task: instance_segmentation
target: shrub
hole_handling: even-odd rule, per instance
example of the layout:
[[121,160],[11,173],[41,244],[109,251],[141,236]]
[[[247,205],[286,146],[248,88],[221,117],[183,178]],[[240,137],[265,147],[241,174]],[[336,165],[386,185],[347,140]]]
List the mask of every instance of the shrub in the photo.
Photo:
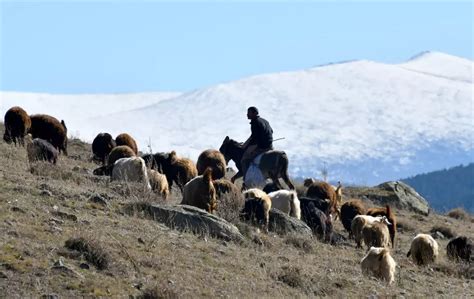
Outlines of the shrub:
[[438,226],[434,226],[430,231],[430,233],[435,234],[436,232],[440,232],[445,237],[449,239],[450,239],[456,236],[456,235],[449,227],[437,225]]
[[470,218],[469,215],[464,209],[460,208],[455,208],[447,213],[447,214],[449,217],[461,220],[465,220]]
[[65,243],[65,247],[71,250],[75,250],[81,252],[86,260],[98,268],[96,269],[102,270],[107,268],[109,264],[110,259],[107,253],[95,242],[89,241],[84,238],[80,237],[81,238],[74,238],[68,239]]

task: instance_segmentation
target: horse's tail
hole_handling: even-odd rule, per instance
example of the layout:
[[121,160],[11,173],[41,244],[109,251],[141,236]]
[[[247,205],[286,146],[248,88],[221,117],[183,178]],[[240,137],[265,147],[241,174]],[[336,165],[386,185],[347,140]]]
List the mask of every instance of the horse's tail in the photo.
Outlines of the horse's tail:
[[280,173],[282,178],[291,190],[295,190],[295,188],[290,179],[289,178],[288,169],[289,161],[286,152],[282,151],[280,165]]

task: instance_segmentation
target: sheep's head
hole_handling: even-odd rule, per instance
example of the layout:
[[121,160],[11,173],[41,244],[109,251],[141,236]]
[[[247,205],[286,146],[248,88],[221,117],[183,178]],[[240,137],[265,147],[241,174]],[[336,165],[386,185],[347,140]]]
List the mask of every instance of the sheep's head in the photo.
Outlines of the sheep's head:
[[306,178],[304,181],[304,186],[307,187],[308,187],[316,181],[312,178]]

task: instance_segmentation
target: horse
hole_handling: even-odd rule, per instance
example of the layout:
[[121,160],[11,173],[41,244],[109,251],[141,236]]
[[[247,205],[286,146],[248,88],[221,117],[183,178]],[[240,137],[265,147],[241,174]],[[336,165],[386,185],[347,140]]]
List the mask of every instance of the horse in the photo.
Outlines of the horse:
[[[283,188],[278,179],[282,178],[291,190],[296,189],[289,178],[288,171],[288,157],[284,151],[271,150],[262,154],[259,165],[258,166],[264,177],[269,178],[276,184],[279,189],[283,189]],[[224,156],[227,164],[230,160],[234,161],[238,171],[231,179],[232,182],[243,176],[241,169],[241,160],[245,150],[242,148],[242,144],[226,136],[219,150]],[[243,188],[245,189],[245,184],[243,184]]]

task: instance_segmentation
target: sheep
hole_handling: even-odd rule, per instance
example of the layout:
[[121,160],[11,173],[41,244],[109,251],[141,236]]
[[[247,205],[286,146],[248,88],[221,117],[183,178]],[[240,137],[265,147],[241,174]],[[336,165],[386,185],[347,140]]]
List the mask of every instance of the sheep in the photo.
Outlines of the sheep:
[[198,175],[202,175],[204,171],[205,171],[207,167],[212,167],[213,179],[220,179],[224,177],[226,172],[226,161],[222,153],[217,150],[209,149],[202,152],[199,156],[197,161],[196,166],[198,173]]
[[124,133],[120,133],[115,139],[116,144],[117,146],[124,145],[128,146],[134,151],[135,155],[138,155],[138,149],[137,144],[134,138],[129,135],[130,134]]
[[244,193],[245,201],[244,207],[241,212],[241,218],[246,221],[250,221],[254,223],[258,223],[262,225],[265,232],[268,232],[270,212],[272,205],[271,199],[266,193],[261,190],[256,188],[246,190]]
[[118,160],[122,158],[134,157],[136,155],[135,154],[131,148],[127,146],[117,146],[112,149],[112,150],[109,154],[107,160],[107,164],[98,168],[94,169],[93,173],[94,175],[103,176],[111,176],[113,171],[114,163]]
[[395,214],[391,211],[390,205],[386,205],[385,209],[380,207],[373,208],[369,208],[367,211],[367,215],[374,216],[386,216],[388,220],[390,223],[388,227],[390,234],[390,238],[393,249],[395,246],[396,234],[397,230],[396,223],[396,218]]
[[183,193],[183,186],[193,178],[197,176],[197,169],[193,162],[190,159],[178,157],[175,151],[168,153],[157,153],[151,156],[146,155],[147,164],[152,166],[150,167],[166,175],[170,190],[172,187],[174,181]]
[[[330,209],[330,214],[335,214],[337,219],[339,212],[338,207],[342,200],[342,186],[339,182],[337,189],[336,187],[336,191],[333,186],[325,182],[319,181],[318,183],[317,181],[311,183],[308,188],[306,193],[306,197],[313,198],[325,199],[329,199],[331,204]],[[309,184],[308,179],[304,183]]]
[[32,140],[30,134],[28,134],[25,139],[26,141],[27,154],[29,163],[31,163],[40,160],[49,162],[53,164],[57,163],[58,156],[59,154],[58,150],[53,147],[48,141],[38,138]]
[[5,130],[3,140],[8,143],[14,142],[16,147],[17,141],[19,145],[24,146],[24,137],[30,129],[31,125],[31,120],[29,115],[21,107],[15,106],[7,111],[4,117],[4,122]]
[[287,214],[298,219],[301,219],[301,213],[300,202],[296,193],[296,191],[278,190],[268,194],[272,201],[272,207],[282,211]]
[[466,262],[470,262],[471,261],[472,251],[473,246],[472,241],[468,238],[464,236],[459,236],[449,241],[446,248],[447,252],[447,256],[451,259],[456,260],[462,260]]
[[390,241],[390,236],[388,228],[386,224],[378,222],[373,222],[375,223],[363,225],[362,234],[364,239],[364,243],[365,243],[368,249],[373,246],[378,247],[389,247]]
[[220,201],[225,197],[229,198],[239,206],[243,205],[244,198],[238,187],[233,183],[230,180],[222,178],[222,179],[213,180],[213,184],[216,191],[216,196],[218,201]]
[[389,284],[393,283],[395,279],[395,274],[397,265],[395,261],[392,257],[390,253],[389,249],[381,247],[371,247],[365,256],[360,263],[362,272],[367,275],[372,275],[378,278],[385,280]]
[[143,159],[139,157],[133,156],[134,157],[121,158],[116,161],[112,170],[111,180],[123,181],[138,182],[144,182],[147,190],[151,190],[151,186],[148,177],[147,172],[146,165]]
[[165,175],[162,174],[155,170],[151,169],[149,169],[148,171],[147,169],[148,175],[148,176],[152,190],[160,194],[164,200],[166,200],[169,194],[169,189],[168,182]]
[[184,185],[183,196],[182,204],[194,206],[205,210],[210,213],[212,213],[216,210],[217,206],[216,193],[214,186],[212,183],[212,170],[210,167],[205,170],[203,174],[192,179]]
[[312,230],[315,235],[321,240],[328,242],[331,240],[333,232],[332,216],[323,212],[323,211],[316,206],[319,201],[311,200],[302,200],[301,203],[301,209],[302,219]]
[[366,215],[358,215],[352,220],[351,227],[351,231],[357,245],[356,248],[361,248],[361,242],[363,238],[363,236],[362,231],[365,225],[373,224],[375,222],[381,222],[386,224],[390,224],[385,216],[379,216],[375,217]]
[[418,234],[412,241],[410,249],[407,254],[407,258],[411,256],[414,263],[418,265],[426,265],[435,262],[437,258],[439,252],[438,247],[439,249],[438,243],[434,240],[432,236],[427,234]]
[[30,115],[31,122],[31,126],[30,131],[32,138],[40,138],[45,140],[52,144],[59,152],[63,152],[67,157],[67,128],[64,120],[59,121],[55,118],[51,116],[43,114]]
[[363,203],[359,200],[352,200],[345,202],[341,207],[341,214],[340,218],[344,228],[349,232],[349,240],[353,236],[351,228],[352,220],[358,215],[364,215],[366,212],[366,208],[365,208]]
[[112,150],[112,149],[116,147],[116,143],[112,136],[108,133],[99,133],[94,139],[92,145],[92,147],[93,157],[98,160],[104,165],[106,163],[108,155],[109,155]]
[[132,157],[136,155],[134,151],[129,146],[123,145],[119,145],[112,149],[112,150],[109,154],[107,161],[107,165],[114,165],[115,162],[119,159],[123,158]]

